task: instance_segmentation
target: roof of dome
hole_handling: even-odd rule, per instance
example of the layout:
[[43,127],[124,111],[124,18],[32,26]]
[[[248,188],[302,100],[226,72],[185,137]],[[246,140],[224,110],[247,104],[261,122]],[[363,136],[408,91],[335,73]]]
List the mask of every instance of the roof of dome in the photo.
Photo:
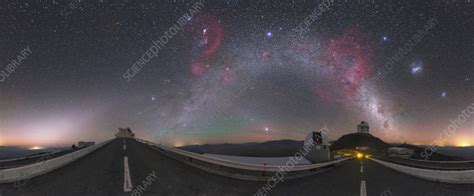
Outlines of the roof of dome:
[[369,126],[369,125],[366,121],[362,121],[359,125],[360,127],[362,125]]

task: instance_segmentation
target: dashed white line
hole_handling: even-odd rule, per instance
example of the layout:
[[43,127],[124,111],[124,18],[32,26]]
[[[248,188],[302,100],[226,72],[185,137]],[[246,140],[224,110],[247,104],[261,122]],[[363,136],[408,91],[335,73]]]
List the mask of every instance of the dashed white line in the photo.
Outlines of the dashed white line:
[[124,143],[123,150],[126,150],[126,145]]
[[128,157],[124,157],[124,187],[124,192],[130,192],[132,189],[133,188],[130,176],[129,166],[128,161]]
[[366,186],[366,182],[365,181],[361,181],[360,192],[360,196],[367,196]]
[[364,172],[364,168],[361,164],[360,172],[363,173]]

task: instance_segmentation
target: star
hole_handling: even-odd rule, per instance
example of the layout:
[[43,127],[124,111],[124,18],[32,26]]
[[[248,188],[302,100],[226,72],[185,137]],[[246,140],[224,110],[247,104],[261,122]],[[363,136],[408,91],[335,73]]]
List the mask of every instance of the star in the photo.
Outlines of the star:
[[269,131],[269,128],[267,127],[266,126],[264,130],[267,132]]
[[269,31],[267,32],[265,33],[267,34],[265,34],[268,39],[269,37],[269,39],[273,37],[273,33]]
[[387,36],[383,36],[382,39],[385,43],[386,42],[389,40]]
[[157,99],[153,96],[152,98],[151,96],[151,100],[154,101]]

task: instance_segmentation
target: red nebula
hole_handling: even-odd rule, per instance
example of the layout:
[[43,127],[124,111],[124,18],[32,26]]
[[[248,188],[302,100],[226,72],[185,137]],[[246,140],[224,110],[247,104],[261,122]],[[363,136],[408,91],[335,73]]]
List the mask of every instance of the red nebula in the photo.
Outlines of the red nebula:
[[194,61],[196,62],[191,62],[190,67],[191,73],[196,76],[200,76],[203,75],[204,71],[206,70],[208,66],[204,63],[199,61],[200,62],[198,62]]
[[222,75],[222,82],[223,84],[227,84],[230,80],[236,76],[236,74],[234,70],[235,67],[237,67],[237,65],[229,65],[231,66],[227,66],[224,70],[223,74]]
[[373,69],[372,58],[372,50],[367,40],[367,36],[360,32],[355,30],[348,30],[343,34],[330,41],[324,50],[322,56],[327,65],[331,69],[332,78],[327,79],[330,81],[325,85],[318,84],[313,90],[323,99],[335,101],[341,101],[341,99],[351,98],[359,91],[361,83],[371,74]]
[[223,33],[223,29],[221,23],[212,16],[206,15],[199,15],[193,18],[188,30],[195,36],[197,37],[199,50],[197,59],[190,63],[190,67],[192,74],[196,76],[202,76],[209,66],[208,66],[212,59],[214,54],[217,52],[220,47],[224,37]]
[[220,47],[224,37],[223,30],[221,23],[212,16],[206,15],[199,15],[192,19],[195,20],[192,24],[191,30],[195,35],[198,39],[200,44],[203,48],[199,54],[204,57],[210,58],[214,54],[215,54]]

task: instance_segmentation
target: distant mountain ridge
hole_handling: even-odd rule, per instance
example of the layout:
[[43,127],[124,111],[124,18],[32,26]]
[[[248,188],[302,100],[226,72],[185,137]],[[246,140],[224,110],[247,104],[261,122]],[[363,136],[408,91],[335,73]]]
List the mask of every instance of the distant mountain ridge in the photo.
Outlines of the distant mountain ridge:
[[57,148],[51,149],[53,148],[48,148],[42,149],[32,150],[25,147],[13,146],[0,146],[0,160],[10,159],[17,158],[26,157],[40,154],[50,152],[55,152],[64,150],[69,149],[65,147]]
[[461,157],[467,160],[474,160],[474,146],[470,146],[472,147],[440,147],[437,151],[438,153],[443,154],[450,156],[454,156]]
[[261,142],[263,143],[254,142],[238,144],[213,144],[195,145],[191,145],[180,147],[182,149],[197,153],[202,153],[218,154],[240,156],[266,157],[275,157],[292,156],[302,148],[304,143],[303,141],[287,140],[272,140],[274,141]]
[[40,153],[44,152],[46,150],[31,150],[24,147],[10,146],[0,146],[0,160],[7,159],[23,157],[29,156]]
[[[440,153],[441,149],[440,147],[439,149],[434,152],[430,155],[428,160],[435,161],[458,161],[471,160],[466,157],[456,156],[458,155],[452,154],[451,155]],[[418,159],[424,159],[426,158],[421,156],[421,155],[426,148],[430,148],[427,146],[417,146],[409,144],[400,144],[395,146],[400,147],[414,149],[414,156],[411,158]]]
[[[302,149],[305,141],[285,140],[271,140],[273,141],[261,142],[263,143],[254,142],[238,144],[231,144],[227,143],[223,144],[215,144],[191,145],[180,147],[182,149],[197,153],[204,154],[204,153],[213,154],[258,157],[277,157],[294,156],[295,153]],[[396,146],[399,147],[414,149],[414,159],[423,159],[420,155],[426,147],[407,144],[389,144],[378,138],[370,134],[364,133],[350,133],[345,135],[344,135],[330,145],[330,150],[335,151],[345,149],[354,149],[359,146],[367,146],[372,151],[376,151],[383,154],[387,148]],[[466,159],[456,156],[445,155],[437,152],[435,152],[428,158],[431,160],[443,160],[451,161],[464,160]]]

